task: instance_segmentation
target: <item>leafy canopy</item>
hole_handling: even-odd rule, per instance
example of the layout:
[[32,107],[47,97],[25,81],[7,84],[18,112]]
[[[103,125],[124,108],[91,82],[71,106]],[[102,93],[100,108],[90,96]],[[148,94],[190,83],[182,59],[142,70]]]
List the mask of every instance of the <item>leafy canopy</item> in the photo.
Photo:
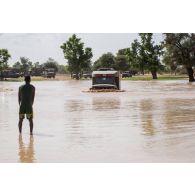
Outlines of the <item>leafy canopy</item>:
[[93,69],[96,70],[100,68],[114,68],[115,64],[115,57],[112,53],[108,52],[108,53],[103,54],[99,59],[94,62]]
[[7,49],[0,49],[0,71],[1,71],[6,68],[8,67],[8,61],[11,56],[8,51]]
[[175,64],[181,65],[181,64],[187,67],[191,67],[195,65],[195,34],[193,33],[166,33],[164,34],[165,36],[164,45],[166,50],[168,54],[167,54],[172,60]]
[[84,47],[84,43],[80,41],[82,40],[79,38],[74,34],[69,38],[67,42],[62,44],[61,48],[63,51],[65,59],[67,58],[69,71],[77,74],[91,66],[91,58],[93,57],[92,50],[93,49],[86,47],[85,49]]
[[51,58],[47,58],[49,59],[44,63],[42,64],[43,68],[54,68],[57,73],[58,70],[58,66],[59,66],[58,62]]

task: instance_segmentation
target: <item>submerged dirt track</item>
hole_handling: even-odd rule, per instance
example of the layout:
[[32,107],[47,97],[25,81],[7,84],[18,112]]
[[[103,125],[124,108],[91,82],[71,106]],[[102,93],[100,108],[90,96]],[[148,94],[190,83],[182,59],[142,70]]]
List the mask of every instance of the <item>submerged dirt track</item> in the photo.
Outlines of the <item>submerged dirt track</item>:
[[195,83],[189,83],[185,80],[177,81],[122,81],[122,88],[126,92],[118,93],[82,93],[91,87],[91,81],[71,81],[39,81],[31,83],[36,87],[36,96],[34,108],[34,136],[30,138],[28,123],[25,119],[22,138],[18,134],[18,110],[17,93],[18,87],[23,83],[15,82],[0,82],[0,162],[104,162],[195,162]]

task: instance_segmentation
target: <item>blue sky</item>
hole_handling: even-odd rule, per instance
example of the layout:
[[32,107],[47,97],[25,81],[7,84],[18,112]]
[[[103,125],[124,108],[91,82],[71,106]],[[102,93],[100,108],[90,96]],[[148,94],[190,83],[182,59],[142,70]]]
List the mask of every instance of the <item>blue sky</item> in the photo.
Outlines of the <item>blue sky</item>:
[[[60,49],[60,45],[67,41],[72,34],[70,33],[4,33],[6,34],[0,33],[0,48],[4,48],[8,49],[12,57],[9,61],[11,65],[17,61],[20,57],[24,56],[28,58],[33,62],[39,61],[41,63],[45,62],[49,57],[55,59],[58,63],[62,64],[66,64],[63,54],[62,49]],[[110,52],[114,54],[120,49],[124,48],[129,47],[131,43],[134,39],[138,38],[138,34],[134,33],[76,33],[82,40],[85,44],[86,47],[91,47],[94,55],[92,60],[94,61],[100,57],[103,53]],[[162,34],[154,33],[154,41],[158,43],[162,40]]]

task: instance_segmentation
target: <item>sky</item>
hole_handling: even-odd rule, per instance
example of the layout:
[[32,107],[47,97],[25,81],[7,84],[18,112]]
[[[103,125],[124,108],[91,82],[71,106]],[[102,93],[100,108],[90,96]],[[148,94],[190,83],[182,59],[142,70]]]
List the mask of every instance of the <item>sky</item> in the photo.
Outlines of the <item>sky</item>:
[[[9,64],[12,65],[17,61],[18,61],[20,57],[25,57],[29,58],[33,63],[38,61],[41,63],[45,62],[48,58],[52,58],[60,64],[66,64],[66,60],[64,58],[62,49],[60,47],[63,43],[67,41],[72,34],[70,33],[0,33],[0,48],[8,49],[8,50],[11,55],[11,59],[9,60]],[[103,53],[111,52],[115,55],[119,49],[125,48],[129,47],[132,41],[137,38],[138,40],[138,33],[76,33],[78,37],[80,37],[84,43],[86,47],[92,47],[93,56],[92,60],[93,62],[99,58]],[[154,33],[154,40],[157,44],[163,39],[161,33]]]

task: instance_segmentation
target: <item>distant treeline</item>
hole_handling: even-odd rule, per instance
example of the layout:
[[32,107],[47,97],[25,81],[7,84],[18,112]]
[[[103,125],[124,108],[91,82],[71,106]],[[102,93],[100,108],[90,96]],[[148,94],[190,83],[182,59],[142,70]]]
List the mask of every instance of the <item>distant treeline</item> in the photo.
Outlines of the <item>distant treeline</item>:
[[[151,73],[153,79],[157,79],[157,73],[163,73],[168,72],[175,73],[179,70],[183,73],[187,73],[190,82],[195,81],[194,77],[195,55],[195,33],[164,33],[163,35],[164,39],[161,43],[157,44],[154,42],[152,33],[139,33],[139,39],[135,39],[128,48],[123,48],[119,50],[115,55],[109,52],[104,54],[97,59],[93,64],[92,61],[93,56],[92,49],[93,48],[85,47],[83,41],[74,34],[64,43],[59,47],[63,50],[64,57],[67,61],[67,66],[60,65],[50,57],[45,63],[41,64],[38,62],[33,63],[27,58],[21,57],[19,61],[12,66],[25,72],[30,70],[33,68],[54,68],[56,72],[63,73],[68,73],[76,75],[74,78],[79,79],[83,72],[90,72],[97,69],[102,68],[113,68],[122,72],[125,71],[136,71],[140,73],[140,74]],[[8,68],[8,61],[11,56],[7,49],[0,49],[0,72]]]

